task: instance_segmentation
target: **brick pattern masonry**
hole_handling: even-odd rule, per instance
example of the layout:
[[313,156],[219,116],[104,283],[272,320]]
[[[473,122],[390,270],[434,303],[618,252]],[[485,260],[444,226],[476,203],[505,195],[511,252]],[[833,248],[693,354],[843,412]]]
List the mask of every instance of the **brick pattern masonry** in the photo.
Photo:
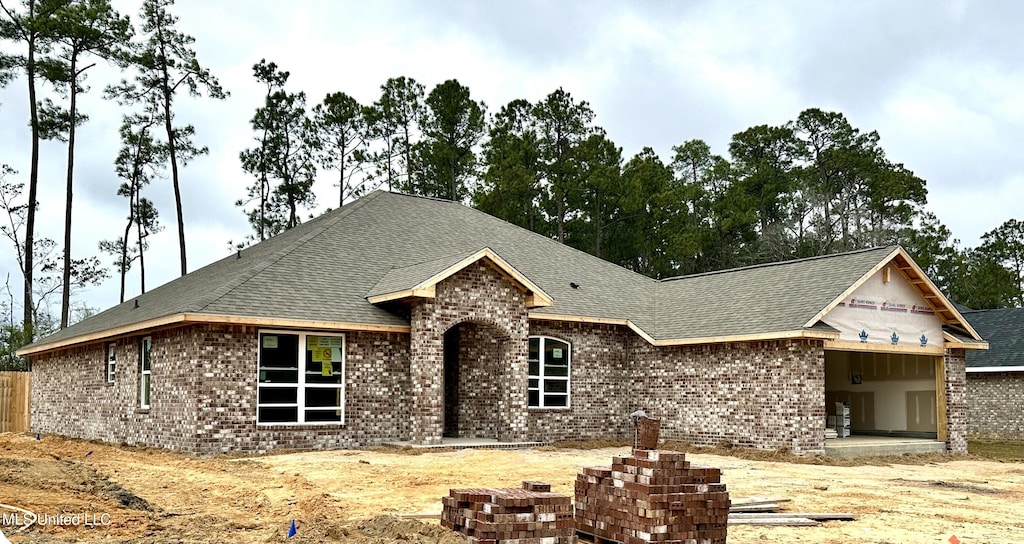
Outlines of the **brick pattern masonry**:
[[451,489],[448,497],[442,497],[441,526],[463,533],[470,544],[573,544],[577,543],[573,519],[573,509],[571,497],[550,492],[550,487],[547,483],[525,481],[522,489],[498,489],[490,488],[468,489]]
[[1024,443],[1024,372],[998,372],[994,373],[967,373],[967,389],[969,424],[969,436],[974,439]]
[[525,306],[525,293],[495,269],[481,261],[467,267],[439,283],[435,290],[435,298],[415,302],[412,306],[410,349],[409,436],[412,441],[423,444],[438,444],[443,437],[444,395],[444,333],[461,323],[470,322],[488,326],[502,342],[498,362],[501,374],[497,403],[489,407],[489,411],[497,414],[497,438],[505,441],[524,440],[527,434],[526,409],[526,389],[512,384],[527,384],[527,310]]
[[730,499],[725,484],[720,483],[721,469],[691,466],[682,452],[651,450],[634,450],[632,456],[614,457],[611,467],[585,467],[577,477],[575,485],[575,518],[578,531],[593,536],[596,542],[605,539],[626,544],[647,544],[653,542],[677,544],[726,544]]
[[[139,335],[117,339],[117,378],[111,386],[104,381],[106,342],[40,355],[33,360],[32,430],[119,443],[151,445],[204,455],[231,451],[264,452],[276,449],[312,449],[366,446],[408,439],[423,444],[439,443],[445,431],[445,417],[455,417],[458,436],[537,441],[630,436],[629,413],[641,408],[661,420],[662,437],[710,446],[725,441],[738,445],[821,453],[824,448],[824,349],[821,341],[787,340],[655,348],[624,326],[528,319],[524,293],[503,274],[479,261],[437,284],[436,297],[411,304],[411,334],[346,331],[344,425],[256,425],[258,327],[225,325],[197,325],[153,332],[151,408],[138,409]],[[544,334],[571,344],[570,407],[562,409],[527,409],[527,336]],[[966,453],[967,391],[962,350],[949,350],[945,386],[950,452]],[[444,334],[454,328],[459,332],[457,409],[446,411]]]

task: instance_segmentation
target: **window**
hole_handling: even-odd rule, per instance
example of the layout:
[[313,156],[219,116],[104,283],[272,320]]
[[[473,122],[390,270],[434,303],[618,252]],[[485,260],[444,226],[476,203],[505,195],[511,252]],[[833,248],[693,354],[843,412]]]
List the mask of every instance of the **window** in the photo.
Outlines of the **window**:
[[150,406],[151,365],[152,338],[148,336],[141,339],[140,348],[139,364],[140,368],[139,381],[139,407],[147,410]]
[[116,371],[116,343],[109,343],[107,351],[105,369],[105,377],[107,383],[114,383]]
[[542,408],[569,408],[570,347],[568,343],[554,338],[544,337],[530,337],[529,342],[529,365],[528,406]]
[[345,349],[344,336],[285,331],[260,331],[259,338],[257,424],[339,424],[344,422],[344,357]]

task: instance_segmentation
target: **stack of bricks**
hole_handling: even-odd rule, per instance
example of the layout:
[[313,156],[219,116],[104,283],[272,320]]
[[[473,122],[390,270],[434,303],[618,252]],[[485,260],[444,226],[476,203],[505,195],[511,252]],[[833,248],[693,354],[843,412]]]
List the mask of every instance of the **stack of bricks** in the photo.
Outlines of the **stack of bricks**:
[[575,518],[577,530],[582,534],[590,535],[595,542],[614,541],[626,544],[645,544],[655,542],[663,544],[725,544],[730,503],[725,485],[720,483],[720,469],[692,467],[683,453],[657,450],[634,450],[630,457],[614,457],[612,467],[586,467],[577,477],[575,488]]
[[525,481],[522,489],[451,489],[449,497],[443,497],[442,526],[464,534],[470,544],[575,544],[576,540],[571,497],[550,492],[550,485],[540,482]]

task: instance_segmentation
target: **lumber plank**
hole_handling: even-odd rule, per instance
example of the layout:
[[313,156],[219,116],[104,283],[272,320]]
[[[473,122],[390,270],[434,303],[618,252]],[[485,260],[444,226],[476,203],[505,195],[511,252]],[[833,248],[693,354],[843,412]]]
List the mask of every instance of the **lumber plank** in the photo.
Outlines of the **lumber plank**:
[[731,503],[735,506],[744,506],[764,504],[774,504],[791,502],[793,500],[789,498],[754,497],[748,497],[746,498],[739,498]]
[[764,504],[742,505],[738,506],[734,505],[730,507],[729,512],[732,513],[766,513],[777,512],[780,508],[779,504],[769,503]]
[[732,525],[774,526],[819,526],[820,522],[812,519],[795,517],[784,517],[757,519],[734,519],[730,516],[727,524]]
[[798,518],[804,518],[821,521],[835,520],[852,521],[857,519],[857,515],[852,513],[815,513],[793,512],[782,512],[778,513],[730,513],[729,519],[759,519]]

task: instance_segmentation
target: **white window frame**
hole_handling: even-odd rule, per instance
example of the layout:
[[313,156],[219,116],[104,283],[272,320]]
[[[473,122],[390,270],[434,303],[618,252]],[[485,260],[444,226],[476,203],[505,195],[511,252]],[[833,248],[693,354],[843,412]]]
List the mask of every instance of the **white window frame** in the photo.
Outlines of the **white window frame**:
[[151,405],[152,357],[152,336],[146,336],[141,339],[139,346],[139,407],[142,409],[149,409]]
[[111,384],[115,383],[116,371],[116,343],[112,342],[107,345],[106,361],[104,366],[105,370],[105,379],[106,383]]
[[[256,426],[345,426],[346,383],[347,339],[344,332],[283,330],[275,329],[259,329],[257,335],[257,356],[256,375],[257,390],[256,407]],[[262,339],[264,334],[278,334],[298,336],[296,359],[299,365],[297,383],[266,384],[261,381],[259,373],[262,366]],[[308,336],[328,336],[341,338],[340,384],[324,384],[306,383],[306,377],[311,371],[306,370],[305,348]],[[305,400],[306,388],[323,389],[338,389],[340,406],[307,408]],[[259,420],[260,407],[295,407],[297,411],[297,421],[287,422],[263,422]],[[274,403],[260,404],[259,399],[259,391],[268,388],[296,388],[296,403]],[[321,411],[340,410],[340,421],[305,421],[307,410]]]
[[[538,364],[538,375],[530,374],[528,367],[527,401],[528,409],[566,410],[571,408],[572,391],[571,387],[572,365],[572,345],[569,341],[555,337],[539,335],[530,335],[528,341],[539,339]],[[544,372],[545,368],[545,345],[548,340],[553,340],[565,344],[567,350],[566,359],[568,368],[566,376],[545,376]],[[563,406],[545,406],[545,399],[544,386],[546,381],[566,381],[566,390],[565,397],[567,403]],[[537,391],[539,404],[535,406],[529,404],[529,391]],[[530,387],[528,381],[532,379],[538,379],[538,387],[534,388]],[[529,347],[527,351],[529,365]]]

